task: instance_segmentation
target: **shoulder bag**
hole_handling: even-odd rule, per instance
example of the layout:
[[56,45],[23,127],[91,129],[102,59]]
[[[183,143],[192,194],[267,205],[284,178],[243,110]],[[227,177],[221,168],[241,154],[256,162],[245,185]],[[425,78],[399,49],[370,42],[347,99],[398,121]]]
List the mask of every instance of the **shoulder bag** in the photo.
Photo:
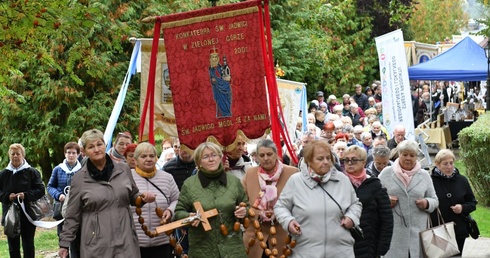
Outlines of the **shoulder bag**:
[[[357,241],[364,239],[364,236],[362,228],[358,225],[354,225],[353,227],[349,229],[350,232],[353,238]],[[343,217],[345,215],[341,207],[337,201],[322,187],[320,183],[317,185],[334,201],[340,210]]]
[[459,254],[458,244],[457,243],[454,228],[454,222],[445,223],[440,212],[439,208],[437,208],[438,219],[439,221],[439,226],[434,227],[433,228],[431,218],[429,213],[427,223],[428,229],[424,230],[419,233],[423,254],[425,258],[441,258],[450,257]]
[[[472,218],[470,214],[466,215],[465,215],[461,213],[459,215],[464,217],[467,229],[470,236],[474,239],[478,239],[480,234],[480,233],[477,222]],[[442,187],[446,193],[446,195],[450,200],[453,205],[455,205],[455,203],[452,198],[452,195],[449,193],[448,192],[444,184],[442,183],[440,183]]]

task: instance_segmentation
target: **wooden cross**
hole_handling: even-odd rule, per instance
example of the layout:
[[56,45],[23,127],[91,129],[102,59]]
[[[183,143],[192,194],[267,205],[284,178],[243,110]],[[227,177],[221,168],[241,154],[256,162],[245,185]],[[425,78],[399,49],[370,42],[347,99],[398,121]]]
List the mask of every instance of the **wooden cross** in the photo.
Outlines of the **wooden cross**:
[[[211,230],[211,227],[208,218],[213,217],[218,215],[218,210],[215,208],[211,210],[207,211],[204,212],[204,211],[200,202],[194,202],[194,206],[196,210],[200,215],[201,224],[203,227],[205,231],[207,231]],[[186,226],[192,223],[192,221],[189,221],[189,218],[185,218],[180,220],[167,224],[157,227],[156,230],[157,233],[160,234],[164,232],[185,226]]]

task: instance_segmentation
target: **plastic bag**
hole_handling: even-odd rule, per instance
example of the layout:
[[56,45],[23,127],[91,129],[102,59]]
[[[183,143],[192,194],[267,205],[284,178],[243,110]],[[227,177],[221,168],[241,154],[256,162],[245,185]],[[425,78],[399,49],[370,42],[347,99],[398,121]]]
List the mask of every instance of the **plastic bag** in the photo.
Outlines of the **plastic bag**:
[[47,196],[45,195],[36,201],[30,202],[30,205],[32,214],[30,214],[32,219],[36,221],[46,217],[52,217],[52,208],[49,200]]
[[20,213],[18,204],[14,202],[15,203],[12,203],[8,210],[5,218],[4,229],[4,234],[11,238],[18,237],[20,234],[21,229],[20,226]]

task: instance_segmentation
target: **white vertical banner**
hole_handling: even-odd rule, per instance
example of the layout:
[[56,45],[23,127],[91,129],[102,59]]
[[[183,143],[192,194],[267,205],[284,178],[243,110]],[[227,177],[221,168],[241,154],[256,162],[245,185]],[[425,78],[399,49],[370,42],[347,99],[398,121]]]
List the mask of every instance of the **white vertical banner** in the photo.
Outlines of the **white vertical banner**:
[[382,85],[383,124],[391,135],[396,125],[403,125],[406,130],[406,137],[413,140],[415,135],[414,132],[414,121],[410,86],[404,44],[403,34],[400,29],[375,38],[379,60],[380,78]]

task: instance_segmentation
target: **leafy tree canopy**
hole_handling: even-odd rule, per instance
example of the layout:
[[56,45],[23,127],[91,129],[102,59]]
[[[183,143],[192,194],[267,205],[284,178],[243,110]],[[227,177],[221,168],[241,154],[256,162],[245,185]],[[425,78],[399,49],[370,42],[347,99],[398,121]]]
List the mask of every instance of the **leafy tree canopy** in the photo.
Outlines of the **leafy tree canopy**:
[[[133,45],[127,40],[131,37],[153,37],[153,25],[139,23],[142,18],[210,7],[210,1],[182,0],[148,1],[76,0],[11,0],[0,2],[0,26],[4,29],[0,35],[0,54],[2,58],[0,65],[0,126],[4,131],[0,143],[0,165],[6,166],[8,159],[7,151],[10,144],[17,142],[26,146],[26,157],[30,164],[41,168],[45,181],[49,178],[52,168],[63,159],[63,145],[69,141],[76,141],[83,131],[92,128],[104,129],[106,125],[126,72]],[[307,1],[285,0],[270,0],[275,60],[286,72],[286,79],[307,82],[309,93],[319,90],[337,94],[351,91],[354,84],[360,83],[364,85],[378,77],[376,51],[374,45],[374,37],[403,26],[407,17],[406,6],[410,6],[411,0],[388,1],[384,0],[311,0]],[[139,82],[137,77],[130,86],[116,131],[128,131],[136,133],[139,123]],[[220,0],[219,5],[238,1]],[[384,15],[382,22],[377,20],[380,13]]]

